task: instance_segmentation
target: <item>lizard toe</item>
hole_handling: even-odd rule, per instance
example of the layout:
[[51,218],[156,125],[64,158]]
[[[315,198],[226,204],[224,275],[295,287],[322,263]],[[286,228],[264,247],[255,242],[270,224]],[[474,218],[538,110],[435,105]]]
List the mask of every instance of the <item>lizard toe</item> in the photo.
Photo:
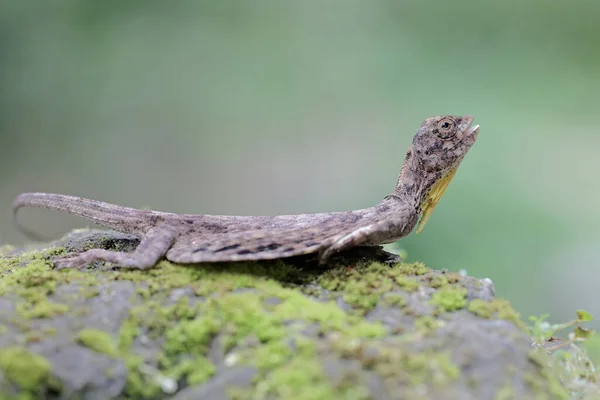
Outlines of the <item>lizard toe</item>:
[[85,266],[87,262],[77,255],[70,255],[72,256],[67,256],[55,258],[53,261],[56,269],[81,268]]

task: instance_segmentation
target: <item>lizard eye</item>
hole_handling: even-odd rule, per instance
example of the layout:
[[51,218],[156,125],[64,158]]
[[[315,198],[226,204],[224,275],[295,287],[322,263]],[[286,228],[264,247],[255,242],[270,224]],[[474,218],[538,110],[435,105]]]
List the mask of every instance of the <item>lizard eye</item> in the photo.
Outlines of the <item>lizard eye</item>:
[[455,129],[455,123],[453,120],[445,118],[441,120],[438,124],[438,128],[437,132],[438,136],[444,139],[447,139],[454,136],[456,134]]

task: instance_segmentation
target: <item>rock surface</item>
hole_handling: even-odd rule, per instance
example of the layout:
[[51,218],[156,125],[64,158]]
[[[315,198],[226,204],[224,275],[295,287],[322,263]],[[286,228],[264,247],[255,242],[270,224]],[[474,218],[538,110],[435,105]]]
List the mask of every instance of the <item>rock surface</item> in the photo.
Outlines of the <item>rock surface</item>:
[[381,251],[370,254],[365,249],[343,255],[323,269],[304,259],[268,262],[181,266],[164,261],[148,271],[134,271],[95,265],[83,270],[53,270],[49,261],[54,254],[94,247],[127,250],[138,244],[135,238],[115,233],[79,232],[43,248],[0,255],[0,398],[91,399],[145,398],[202,399],[457,399],[568,398],[567,393],[544,361],[533,350],[517,314],[505,300],[494,298],[492,282],[430,269],[419,263],[384,263],[370,259],[386,259]]

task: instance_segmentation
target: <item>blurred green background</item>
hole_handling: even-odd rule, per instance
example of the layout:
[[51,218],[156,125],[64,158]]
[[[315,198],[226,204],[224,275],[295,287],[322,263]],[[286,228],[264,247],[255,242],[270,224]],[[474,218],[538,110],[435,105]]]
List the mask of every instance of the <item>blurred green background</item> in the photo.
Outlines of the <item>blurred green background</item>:
[[[524,315],[550,313],[552,322],[570,319],[578,307],[600,316],[600,227],[600,129],[600,4],[597,0],[563,1],[375,1],[341,0],[319,1],[100,1],[64,0],[56,2],[2,1],[0,9],[0,242],[18,244],[26,241],[11,225],[10,203],[21,191],[52,191],[89,197],[131,206],[190,213],[248,214],[300,213],[351,209],[373,205],[393,189],[403,158],[417,128],[425,117],[442,114],[473,114],[482,128],[478,139],[422,234],[400,241],[410,260],[423,260],[432,268],[465,269],[470,275],[492,278],[498,295],[510,299]],[[29,209],[23,213],[24,224],[56,238],[71,228],[86,226],[85,221],[50,212]]]

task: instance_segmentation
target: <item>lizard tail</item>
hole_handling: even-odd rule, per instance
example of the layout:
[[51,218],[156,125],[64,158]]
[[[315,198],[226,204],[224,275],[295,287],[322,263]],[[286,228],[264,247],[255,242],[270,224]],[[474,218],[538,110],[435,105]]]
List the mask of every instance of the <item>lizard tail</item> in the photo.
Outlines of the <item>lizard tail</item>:
[[120,206],[108,203],[80,197],[50,193],[34,193],[23,193],[17,196],[13,202],[13,217],[16,227],[27,236],[38,240],[45,239],[40,235],[22,226],[18,221],[17,216],[18,210],[24,207],[34,207],[48,209],[66,213],[85,218],[101,226],[127,233],[136,234],[143,233],[145,224],[140,224],[142,215],[147,213],[152,214],[159,214],[159,213]]

